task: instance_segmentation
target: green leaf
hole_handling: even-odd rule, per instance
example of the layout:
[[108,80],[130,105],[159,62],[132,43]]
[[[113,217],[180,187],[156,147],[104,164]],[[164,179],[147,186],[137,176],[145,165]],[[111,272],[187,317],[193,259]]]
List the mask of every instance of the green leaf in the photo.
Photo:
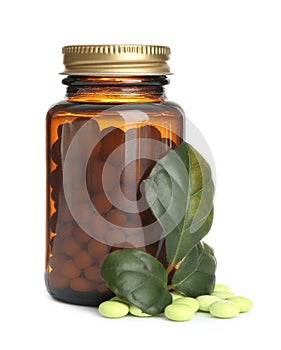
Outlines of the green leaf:
[[172,281],[174,289],[185,294],[189,296],[194,297],[205,294],[209,294],[213,291],[215,283],[215,279],[216,261],[213,250],[210,246],[203,242],[200,242],[194,246],[181,263],[179,267],[176,271],[173,277]]
[[144,312],[150,314],[158,314],[162,312],[167,305],[171,303],[172,299],[170,294],[167,290],[167,274],[162,264],[155,258],[149,254],[137,249],[125,248],[124,249],[113,252],[105,259],[101,269],[101,274],[110,289],[120,298],[128,301],[138,307]]
[[206,161],[192,146],[184,142],[173,151],[168,152],[166,156],[157,161],[149,176],[144,182],[144,191],[146,199],[154,215],[161,224],[164,229],[166,236],[166,241],[167,259],[171,266],[175,265],[184,258],[187,252],[203,238],[209,231],[211,227],[213,219],[213,208],[214,186],[212,179],[210,167]]

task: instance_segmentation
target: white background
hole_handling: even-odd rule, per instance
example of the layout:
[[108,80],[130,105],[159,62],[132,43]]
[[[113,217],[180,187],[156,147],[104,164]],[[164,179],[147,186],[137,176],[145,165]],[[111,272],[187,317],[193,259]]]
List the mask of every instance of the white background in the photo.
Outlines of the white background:
[[[280,165],[281,61],[280,39],[281,33],[281,1],[261,0],[133,1],[45,1],[26,0],[22,1],[7,1],[1,5],[1,139],[1,203],[1,307],[0,312],[2,324],[0,343],[1,349],[100,349],[105,348],[130,349],[143,347],[165,349],[176,347],[191,349],[238,349],[255,348],[280,349],[280,247]],[[146,319],[128,318],[117,320],[109,320],[98,316],[95,308],[74,306],[57,302],[49,297],[44,287],[45,210],[45,114],[50,105],[61,99],[66,91],[57,72],[62,71],[61,47],[70,44],[93,44],[97,43],[133,43],[170,45],[172,52],[170,65],[174,73],[166,94],[184,108],[186,115],[201,131],[207,139],[215,159],[217,174],[217,185],[214,226],[205,241],[214,246],[218,262],[217,281],[231,285],[235,292],[252,297],[255,305],[252,311],[232,320],[220,320],[197,314],[192,322],[174,323],[161,318]]]

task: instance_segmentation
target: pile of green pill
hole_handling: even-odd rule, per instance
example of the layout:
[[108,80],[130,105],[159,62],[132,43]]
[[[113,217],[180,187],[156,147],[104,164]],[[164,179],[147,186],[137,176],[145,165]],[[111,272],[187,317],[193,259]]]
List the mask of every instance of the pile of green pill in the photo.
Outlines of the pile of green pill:
[[[239,313],[243,313],[249,311],[253,305],[252,301],[248,298],[236,295],[231,291],[229,287],[223,284],[216,284],[213,293],[210,295],[201,295],[196,298],[188,297],[176,292],[171,292],[172,299],[172,303],[165,308],[164,313],[167,319],[174,321],[187,321],[192,319],[197,311],[200,311],[210,313],[214,317],[227,319],[236,317]],[[120,318],[130,314],[139,317],[149,317],[150,315],[145,313],[139,308],[117,297],[113,297],[113,298],[100,304],[98,310],[101,315],[108,318]]]

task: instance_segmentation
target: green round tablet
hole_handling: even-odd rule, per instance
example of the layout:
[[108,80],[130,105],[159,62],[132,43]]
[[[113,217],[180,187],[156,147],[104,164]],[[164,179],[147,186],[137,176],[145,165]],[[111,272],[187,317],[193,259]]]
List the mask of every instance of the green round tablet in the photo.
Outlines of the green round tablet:
[[127,315],[129,311],[129,309],[128,305],[124,304],[123,302],[115,301],[106,301],[102,303],[99,306],[98,310],[101,315],[105,317],[112,318],[119,318],[123,317]]
[[198,296],[196,299],[199,303],[199,309],[200,311],[209,312],[210,306],[213,303],[217,301],[221,300],[221,299],[215,296],[211,295],[200,295],[202,296]]
[[236,294],[230,291],[215,291],[210,294],[214,296],[215,296],[221,299],[226,299],[230,297],[235,295]]
[[218,318],[232,318],[236,317],[239,313],[240,309],[238,305],[235,303],[231,301],[224,300],[220,300],[215,302],[210,305],[210,310],[209,310],[212,315]]
[[173,304],[181,304],[186,305],[191,306],[194,312],[198,311],[199,307],[199,303],[195,298],[189,297],[181,297],[183,298],[179,298],[174,301]]
[[224,284],[215,284],[214,291],[230,291],[231,289],[230,287]]
[[177,304],[174,303],[167,306],[164,311],[165,316],[169,319],[175,321],[187,321],[193,318],[194,314],[193,308],[187,305],[179,304]]
[[148,317],[152,316],[152,315],[145,313],[138,307],[134,305],[131,305],[129,310],[132,315],[139,317]]
[[239,306],[240,310],[241,313],[249,311],[252,307],[253,306],[253,302],[248,298],[242,296],[238,296],[234,295],[236,296],[232,296],[226,299],[229,301],[231,301],[235,303]]

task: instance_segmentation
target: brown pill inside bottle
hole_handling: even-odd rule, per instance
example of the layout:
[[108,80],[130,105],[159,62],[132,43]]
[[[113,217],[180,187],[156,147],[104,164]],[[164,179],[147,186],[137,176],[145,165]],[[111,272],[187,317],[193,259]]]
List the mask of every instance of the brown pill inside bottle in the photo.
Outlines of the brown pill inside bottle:
[[76,277],[78,278],[75,278],[70,281],[70,285],[71,289],[76,290],[74,291],[85,292],[90,291],[94,289],[95,289],[95,284],[94,284],[85,278],[80,277]]
[[98,267],[94,266],[93,266],[86,269],[85,268],[84,275],[85,277],[92,282],[96,283],[100,283],[104,282],[104,281],[100,273],[100,269]]
[[51,271],[49,274],[49,280],[50,284],[53,288],[62,289],[67,288],[69,284],[69,280],[65,277],[59,273],[55,272],[56,271]]
[[[79,242],[82,243],[87,243],[91,238],[88,233],[83,230],[80,226],[76,225],[73,232],[73,238]],[[84,225],[83,226],[84,228]]]
[[105,193],[97,193],[92,196],[92,201],[95,208],[100,214],[104,214],[108,212],[111,209],[112,205]]
[[161,134],[159,130],[155,127],[151,125],[148,125],[141,127],[139,131],[139,134],[141,138],[144,138],[157,140],[161,140]]
[[54,162],[59,165],[61,165],[61,139],[57,139],[52,146],[51,151],[51,157],[53,161]]
[[[102,143],[102,149],[101,151],[103,160],[105,160],[110,157],[110,162],[115,165],[120,163],[120,160],[124,158],[124,148],[123,150],[121,146],[118,150],[116,150],[118,147],[122,145],[125,141],[125,134],[121,129],[113,127],[109,127],[101,131]],[[113,155],[112,152],[115,151],[116,151]]]
[[70,279],[75,278],[79,276],[81,272],[79,268],[77,267],[73,261],[74,260],[67,260],[69,261],[65,261],[62,266],[61,271],[64,276]]
[[124,227],[126,222],[126,217],[125,213],[117,209],[112,209],[107,213],[106,218],[109,222],[117,226]]
[[62,170],[61,166],[57,166],[54,171],[51,172],[50,177],[50,184],[53,188],[58,187],[60,187],[62,185],[62,181],[63,177]]
[[[61,252],[70,256],[72,256],[78,253],[82,248],[81,244],[71,237],[66,237],[68,238],[63,238],[59,240],[58,239],[58,244],[60,251]],[[55,249],[55,246],[54,247]]]
[[96,240],[92,239],[88,244],[88,250],[89,254],[99,260],[100,259],[105,256],[108,252],[108,246]]
[[74,256],[74,261],[77,266],[81,269],[87,268],[93,264],[93,259],[91,255],[86,251],[83,250],[79,252]]

